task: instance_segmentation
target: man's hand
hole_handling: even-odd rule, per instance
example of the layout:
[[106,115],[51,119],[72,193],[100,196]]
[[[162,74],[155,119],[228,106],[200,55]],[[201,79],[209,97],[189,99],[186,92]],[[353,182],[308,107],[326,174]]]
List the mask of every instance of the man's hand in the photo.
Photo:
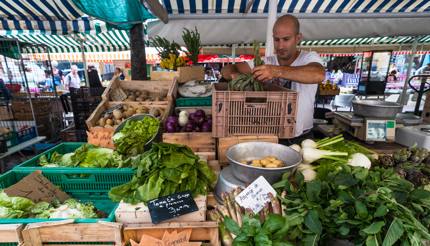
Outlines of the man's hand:
[[271,80],[280,76],[280,71],[279,66],[271,65],[260,65],[262,66],[255,67],[253,70],[253,75],[256,80],[264,82],[267,82]]

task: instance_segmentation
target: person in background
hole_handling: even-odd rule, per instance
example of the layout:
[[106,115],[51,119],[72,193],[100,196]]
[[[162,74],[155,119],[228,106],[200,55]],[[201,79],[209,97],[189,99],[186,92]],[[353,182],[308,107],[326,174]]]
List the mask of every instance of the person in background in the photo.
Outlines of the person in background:
[[50,75],[50,71],[49,70],[45,70],[45,81],[44,90],[48,92],[53,92],[54,90],[54,86],[53,81]]
[[58,68],[58,63],[57,61],[53,61],[51,65],[52,65],[53,73],[53,79],[55,83],[55,85],[59,85],[63,84],[64,80],[63,72],[59,69]]
[[90,88],[99,88],[103,87],[101,83],[99,75],[95,67],[91,65],[89,66],[88,67],[88,76],[89,84]]
[[117,67],[116,66],[115,71],[113,77],[113,79],[118,77],[120,81],[121,80],[124,80],[125,78],[125,77],[121,68]]
[[397,72],[396,70],[392,70],[388,76],[388,82],[397,82],[398,78],[397,80]]
[[76,65],[72,65],[71,67],[71,71],[64,79],[65,86],[66,90],[70,90],[70,88],[72,88],[79,89],[80,87],[81,80],[78,73],[78,68]]

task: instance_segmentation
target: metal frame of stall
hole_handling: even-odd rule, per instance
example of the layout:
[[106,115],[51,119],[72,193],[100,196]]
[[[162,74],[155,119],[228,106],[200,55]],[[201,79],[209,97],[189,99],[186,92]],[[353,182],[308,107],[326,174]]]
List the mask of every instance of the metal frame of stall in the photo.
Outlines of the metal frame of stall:
[[[37,126],[44,125],[40,128],[50,129],[43,132],[42,135],[49,135],[51,141],[56,142],[58,139],[59,131],[64,128],[63,116],[58,94],[56,88],[53,75],[53,69],[49,55],[48,46],[23,43],[16,39],[6,38],[0,38],[0,43],[7,44],[8,43],[12,46],[16,47],[17,57],[7,58],[4,54],[1,62],[4,62],[5,72],[7,80],[5,82],[5,87],[14,88],[17,93],[13,94],[9,107],[11,108],[14,98],[17,103],[21,98],[24,102],[28,102],[31,113],[31,119],[29,122],[25,121],[28,125],[30,121],[32,122],[30,127],[34,127],[35,134],[35,138],[39,136],[40,132]],[[48,60],[45,61],[46,70],[50,71],[48,78],[52,79],[53,88],[53,92],[48,93],[44,92],[39,92],[37,88],[40,81],[30,81],[28,70],[33,68],[35,63],[37,67],[38,65],[36,61],[32,61],[25,57],[25,53],[23,51],[36,49],[42,49],[48,53]],[[46,101],[46,104],[51,105],[51,109],[49,111],[45,121],[41,125],[35,112],[41,109],[36,109],[38,101]],[[30,83],[34,83],[36,87],[34,94],[30,87]],[[11,112],[15,123],[15,112]],[[23,127],[19,123],[17,127]],[[14,124],[13,129],[17,128]],[[0,46],[0,49],[5,48]],[[45,71],[43,71],[44,75],[45,77]],[[24,116],[25,118],[29,116]]]

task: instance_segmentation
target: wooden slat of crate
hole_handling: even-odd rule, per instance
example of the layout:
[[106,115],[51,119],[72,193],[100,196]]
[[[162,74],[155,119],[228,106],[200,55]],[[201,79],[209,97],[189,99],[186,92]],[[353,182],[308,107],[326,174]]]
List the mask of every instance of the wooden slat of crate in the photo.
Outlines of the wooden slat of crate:
[[[118,80],[113,80],[110,84],[106,89],[102,95],[102,100],[111,101],[110,96],[111,92],[119,87],[125,90],[145,90],[151,92],[161,92],[162,89],[167,90],[167,98],[169,102],[176,98],[178,88],[176,81],[172,80],[151,80],[147,81],[135,80],[126,80],[122,81]],[[164,101],[164,104],[167,104],[167,101]]]
[[208,241],[210,246],[216,246],[220,245],[218,230],[218,226],[217,222],[208,221],[204,222],[192,222],[172,223],[150,224],[143,224],[129,225],[124,227],[124,239],[125,243],[129,243],[131,238],[138,243],[143,235],[146,235],[161,239],[165,231],[167,230],[170,232],[174,230],[180,232],[186,229],[192,229],[190,241],[196,241],[200,242],[204,241]]
[[184,133],[163,133],[162,138],[163,138],[163,142],[170,143],[187,145],[189,147],[195,152],[215,152],[216,144],[215,138],[213,138],[211,133],[201,132],[186,132]]
[[1,225],[0,226],[0,243],[15,243],[20,244],[23,242],[22,237],[22,233],[21,235],[24,226],[21,224],[3,224]]
[[119,246],[122,244],[122,236],[121,232],[123,224],[110,222],[86,223],[75,224],[72,220],[64,220],[64,221],[41,223],[35,223],[27,225],[25,229],[22,232],[25,245],[37,246],[41,246],[47,243],[61,243],[61,245],[68,245],[63,243],[69,243],[71,244],[79,242],[95,242],[106,243],[106,245],[113,245],[110,243],[114,243],[114,245]]
[[219,138],[218,143],[218,159],[220,163],[220,165],[226,165],[228,162],[226,155],[228,148],[234,145],[239,143],[256,141],[267,142],[278,143],[279,140],[277,136],[233,136],[235,137],[231,137]]
[[151,76],[151,80],[165,80],[172,81],[179,77],[179,72],[177,71],[151,71],[150,76]]

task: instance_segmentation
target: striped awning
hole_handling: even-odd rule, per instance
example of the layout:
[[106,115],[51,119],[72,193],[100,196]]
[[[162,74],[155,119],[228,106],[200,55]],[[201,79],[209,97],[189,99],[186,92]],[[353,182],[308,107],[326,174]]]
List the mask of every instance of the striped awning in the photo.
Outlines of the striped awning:
[[[364,0],[293,0],[289,1],[285,0],[279,0],[277,8],[278,13],[291,13],[295,14],[302,13],[323,13],[321,14],[333,13],[337,14],[342,13],[348,14],[355,13],[411,13],[430,12],[430,2],[427,0],[374,0],[370,1]],[[163,0],[164,5],[170,15],[193,14],[241,14],[245,13],[245,9],[249,0]],[[268,0],[255,0],[250,10],[250,13],[268,13]]]
[[73,2],[73,0],[2,0],[0,3],[0,35],[14,35],[24,33],[38,33],[60,35],[64,35],[72,33],[81,33],[94,34],[108,30],[104,22],[98,21],[86,16]]
[[22,43],[30,44],[28,45],[22,45],[23,47],[22,52],[27,53],[44,53],[48,51],[51,53],[58,53],[81,52],[81,45],[79,40],[83,40],[84,52],[101,52],[124,51],[130,49],[129,42],[128,32],[123,30],[111,30],[106,32],[96,34],[74,35],[65,36],[59,35],[28,34],[8,35],[5,37],[16,39]]
[[[300,44],[302,47],[313,46],[346,46],[369,45],[406,45],[411,44],[415,41],[415,37],[409,36],[402,36],[398,37],[379,37],[357,38],[334,39],[328,40],[304,41]],[[430,35],[425,35],[427,36],[422,36],[418,38],[418,44],[430,44]]]

